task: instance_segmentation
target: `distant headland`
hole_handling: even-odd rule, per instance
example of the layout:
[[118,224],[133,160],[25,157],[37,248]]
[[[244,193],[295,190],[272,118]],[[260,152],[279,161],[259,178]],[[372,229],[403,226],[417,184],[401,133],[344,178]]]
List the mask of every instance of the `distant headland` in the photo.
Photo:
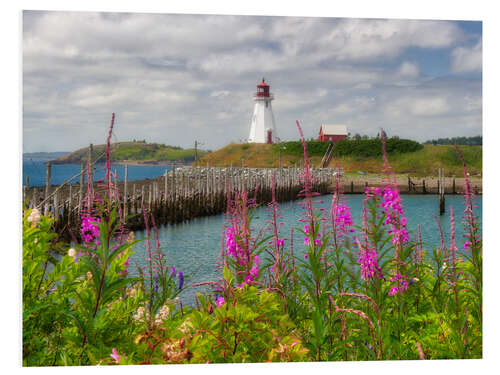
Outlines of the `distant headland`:
[[[111,159],[115,164],[144,165],[167,165],[174,162],[186,164],[192,162],[208,153],[208,151],[196,149],[184,149],[180,147],[142,141],[131,141],[127,142],[119,142],[111,144]],[[85,147],[72,152],[66,153],[51,160],[51,164],[79,164],[88,160],[89,151],[90,147]],[[95,161],[104,163],[105,159],[104,155],[105,149],[105,143],[98,145],[93,145],[91,159]]]

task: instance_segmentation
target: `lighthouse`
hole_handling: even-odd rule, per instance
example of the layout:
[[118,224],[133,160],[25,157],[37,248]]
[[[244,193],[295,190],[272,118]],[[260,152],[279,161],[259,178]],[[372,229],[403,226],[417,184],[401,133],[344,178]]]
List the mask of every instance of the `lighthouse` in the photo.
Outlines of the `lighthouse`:
[[250,127],[250,131],[248,141],[250,143],[266,143],[270,144],[274,143],[278,140],[274,117],[272,110],[271,102],[274,98],[270,91],[270,87],[263,78],[261,83],[257,84],[257,91],[254,95],[255,104]]

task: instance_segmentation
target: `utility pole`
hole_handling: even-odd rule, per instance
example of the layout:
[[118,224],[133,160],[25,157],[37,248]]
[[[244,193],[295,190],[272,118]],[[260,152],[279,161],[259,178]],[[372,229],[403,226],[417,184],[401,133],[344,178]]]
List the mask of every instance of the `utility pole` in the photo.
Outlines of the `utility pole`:
[[279,169],[283,168],[282,167],[281,151],[281,143],[279,143]]
[[198,144],[197,140],[195,140],[195,166],[198,166],[198,159],[197,148],[197,144]]

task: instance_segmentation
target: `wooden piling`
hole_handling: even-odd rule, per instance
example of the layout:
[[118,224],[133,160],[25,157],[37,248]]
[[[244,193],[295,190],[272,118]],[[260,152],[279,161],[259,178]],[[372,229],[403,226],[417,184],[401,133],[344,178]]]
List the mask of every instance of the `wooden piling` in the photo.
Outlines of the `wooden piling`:
[[439,176],[438,180],[439,192],[439,212],[442,216],[445,212],[445,205],[444,186],[444,170],[441,168],[439,168]]
[[48,162],[46,166],[46,177],[45,196],[44,198],[45,200],[44,215],[47,216],[49,211],[49,198],[51,182],[51,162]]
[[57,223],[59,219],[59,191],[56,191],[53,198],[54,218]]
[[73,204],[72,206],[73,201],[72,188],[72,184],[70,184],[69,187],[69,194],[68,205],[68,209],[69,215],[68,213],[67,221],[69,222],[71,218],[72,210]]

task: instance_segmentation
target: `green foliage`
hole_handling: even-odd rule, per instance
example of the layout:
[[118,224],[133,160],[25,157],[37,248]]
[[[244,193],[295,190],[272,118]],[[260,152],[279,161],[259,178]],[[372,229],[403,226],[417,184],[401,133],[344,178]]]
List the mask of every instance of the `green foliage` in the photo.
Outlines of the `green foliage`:
[[183,314],[176,312],[167,320],[136,337],[132,354],[125,354],[130,362],[158,364],[163,363],[241,363],[275,361],[307,361],[307,350],[302,347],[300,339],[294,334],[294,325],[283,311],[281,302],[275,294],[252,287],[245,287],[231,289],[231,297],[222,305],[216,308],[210,296],[197,295],[201,305],[200,309],[189,309]]
[[[143,141],[139,142],[119,142],[111,145],[111,159],[115,161],[166,161],[181,160],[187,162],[195,161],[195,149],[183,149],[177,146],[173,146],[154,143],[148,143]],[[83,148],[70,153],[67,153],[55,160],[55,163],[79,163],[88,159],[88,148]],[[93,148],[92,159],[96,161],[98,157],[100,160],[104,160],[102,156],[105,150],[105,145],[95,145]],[[199,158],[207,154],[209,151],[197,149],[197,153]]]
[[[375,157],[382,157],[381,139],[377,138],[373,139],[365,139],[357,136],[355,139],[347,140],[342,140],[335,143],[334,148],[334,156],[340,156]],[[406,139],[401,139],[397,137],[393,137],[386,140],[386,149],[388,154],[394,154],[411,153],[423,149],[423,146],[418,142]],[[330,142],[311,141],[306,141],[308,155],[324,156]],[[283,142],[281,145],[282,152],[286,154],[300,156],[304,152],[302,143],[299,141]],[[273,145],[273,152],[279,152],[280,144]]]
[[[142,144],[137,143],[133,144],[120,144],[112,150],[112,160],[133,160],[142,161],[146,160],[151,161],[165,161],[182,160],[187,162],[195,160],[195,149],[183,149],[179,147],[168,146],[156,144]],[[198,150],[198,157],[201,157],[208,152],[203,150]]]
[[[343,140],[336,143],[334,147],[334,156],[347,156],[370,157],[382,157],[382,145],[380,139],[358,139],[356,140]],[[386,150],[389,155],[395,154],[411,153],[423,149],[422,145],[415,141],[393,137],[386,140]]]
[[52,259],[51,250],[55,235],[51,229],[52,219],[43,216],[39,223],[34,225],[28,221],[29,212],[26,212],[23,222],[23,364],[29,366],[56,365],[79,365],[93,363],[110,353],[112,347],[121,343],[134,331],[134,325],[130,326],[132,312],[136,310],[140,303],[140,294],[130,297],[124,293],[126,287],[132,285],[136,280],[123,275],[124,264],[132,252],[131,247],[133,243],[127,243],[113,248],[111,240],[116,220],[115,213],[111,213],[109,220],[103,220],[99,227],[101,232],[100,243],[95,249],[80,248],[82,255],[77,262],[74,255],[65,255],[58,261]]
[[477,135],[479,136],[469,137],[461,137],[443,138],[439,138],[434,140],[430,140],[423,143],[425,144],[442,145],[467,145],[469,146],[482,145],[482,136]]
[[199,311],[193,311],[189,317],[195,332],[191,341],[190,346],[193,357],[191,362],[195,363],[216,362],[232,363],[237,362],[251,362],[305,360],[305,355],[307,351],[301,348],[300,340],[293,335],[294,325],[283,311],[280,302],[275,294],[265,291],[260,291],[253,286],[245,286],[241,288],[234,288],[230,299],[223,305],[213,310],[213,315],[209,313],[211,304],[207,299],[202,299],[203,308]]
[[[280,144],[273,144],[273,152],[278,153],[281,146],[282,153],[285,154],[299,156],[303,155],[304,151],[303,147],[302,142],[298,141],[291,141],[287,142],[284,142]],[[328,142],[323,142],[310,140],[306,142],[307,146],[308,155],[316,155],[323,156],[327,149],[329,144]]]

